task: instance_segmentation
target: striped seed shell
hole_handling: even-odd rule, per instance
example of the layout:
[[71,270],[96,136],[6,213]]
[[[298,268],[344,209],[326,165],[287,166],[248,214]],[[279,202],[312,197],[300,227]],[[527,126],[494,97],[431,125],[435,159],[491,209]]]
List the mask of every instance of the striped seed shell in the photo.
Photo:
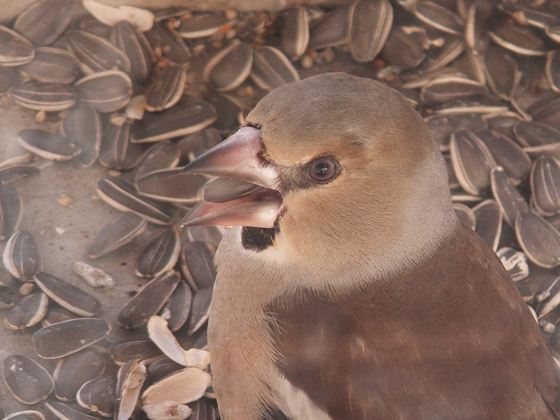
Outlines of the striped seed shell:
[[222,233],[220,229],[214,226],[190,226],[182,229],[181,240],[184,244],[186,242],[190,242],[199,241],[204,242],[211,252],[211,253],[215,253],[222,238]]
[[486,94],[486,87],[477,81],[469,79],[465,77],[457,76],[444,76],[442,77],[435,78],[423,87],[421,93],[421,100],[425,103],[443,103],[449,101],[473,97]]
[[432,135],[439,147],[440,151],[448,151],[451,135],[456,131],[456,127],[464,128],[474,132],[487,128],[488,124],[479,114],[458,114],[456,115],[436,115],[426,118],[425,121]]
[[529,122],[521,121],[512,129],[518,142],[523,146],[526,151],[538,150],[538,148],[560,144],[560,131],[553,127],[539,122]]
[[15,188],[9,185],[0,184],[0,242],[10,237],[15,230],[17,230],[21,221],[23,204],[20,196]]
[[474,195],[479,195],[490,187],[490,171],[496,164],[488,148],[480,138],[469,130],[461,129],[453,134],[451,140],[450,145],[451,159],[456,176],[463,189],[467,192]]
[[393,11],[391,3],[387,0],[358,0],[353,9],[351,16],[351,24],[349,45],[352,56],[357,62],[364,62],[373,60],[382,49],[390,33],[393,21]]
[[210,287],[208,288],[201,289],[195,292],[193,297],[190,316],[187,325],[187,331],[189,335],[191,335],[198,331],[208,321],[212,297],[213,289]]
[[49,47],[38,47],[35,51],[34,59],[29,63],[21,67],[21,70],[25,72],[29,77],[40,82],[46,83],[65,84],[70,84],[79,76],[79,67],[78,62],[74,55],[64,49]]
[[494,42],[504,48],[516,54],[528,56],[544,56],[547,52],[547,48],[545,43],[539,35],[534,32],[531,28],[519,25],[509,19],[497,19],[489,33]]
[[35,45],[39,46],[50,45],[60,37],[71,23],[72,17],[71,13],[65,13],[61,12],[71,6],[69,0],[38,0],[30,6],[25,8],[24,12],[19,15],[14,24],[14,30],[26,37],[30,41]]
[[35,274],[41,270],[41,261],[36,243],[32,235],[27,230],[16,230],[6,242],[3,253],[3,264],[7,271],[15,277],[23,281],[31,279]]
[[214,250],[205,242],[196,240],[184,243],[181,252],[181,262],[180,269],[193,291],[197,291],[201,289],[213,287],[216,276],[216,271],[213,260],[214,258]]
[[163,202],[189,204],[193,204],[202,199],[203,187],[207,179],[205,176],[189,174],[184,171],[183,168],[174,168],[155,171],[143,176],[137,180],[137,189],[140,195]]
[[178,65],[185,65],[189,63],[191,56],[190,50],[174,29],[170,28],[165,22],[160,22],[155,24],[152,29],[144,33],[157,56],[161,55],[168,60]]
[[114,410],[116,378],[112,375],[92,379],[84,383],[79,389],[76,395],[76,401],[81,407],[95,414],[98,414],[104,417],[111,417]]
[[505,100],[510,100],[514,95],[518,84],[521,79],[521,75],[515,58],[505,50],[496,46],[490,46],[486,51],[484,56],[485,62],[485,71],[487,83],[492,91],[501,98]]
[[105,39],[85,31],[81,30],[71,29],[66,35],[65,39],[68,46],[80,62],[87,73],[101,72],[109,70],[117,69],[129,74],[131,70],[131,63],[126,54]]
[[309,46],[315,49],[319,49],[338,46],[346,43],[350,36],[351,18],[353,14],[353,10],[356,4],[354,1],[351,5],[338,7],[332,11],[326,14],[322,20],[310,28],[310,35]]
[[101,145],[99,160],[102,165],[111,168],[122,170],[127,170],[133,168],[140,162],[144,155],[145,151],[143,146],[131,142],[131,124],[126,122],[120,125],[115,124],[108,122],[103,133],[103,141]]
[[412,34],[407,33],[401,26],[394,26],[389,35],[382,50],[381,55],[387,62],[404,69],[412,69],[418,67],[426,57],[424,49],[419,39]]
[[5,26],[0,25],[0,66],[5,66],[7,67],[23,65],[32,61],[35,55],[35,51],[32,43],[27,39],[17,32],[12,30]]
[[93,165],[99,156],[101,145],[103,130],[103,124],[100,116],[95,110],[83,105],[78,105],[71,110],[64,118],[62,122],[62,128],[63,136],[68,139],[71,143],[76,144],[81,149],[81,153],[76,156],[76,160],[85,167]]
[[46,359],[55,359],[67,356],[89,347],[108,336],[111,330],[110,326],[105,320],[98,318],[76,318],[49,325],[35,332],[32,337],[33,346],[39,357]]
[[219,91],[230,91],[240,86],[247,78],[251,72],[253,60],[253,54],[250,46],[237,40],[235,40],[227,47],[213,56],[206,65],[204,71],[203,76],[206,81],[209,81],[214,88]]
[[23,411],[15,412],[4,417],[3,416],[3,420],[46,420],[46,418],[41,412],[34,410],[25,410]]
[[126,420],[130,418],[136,409],[143,384],[147,378],[147,373],[145,364],[138,360],[132,360],[121,366],[117,375],[115,407],[115,420]]
[[153,382],[157,382],[170,374],[179,370],[183,368],[183,366],[171,360],[166,356],[161,356],[148,365],[147,371],[149,379]]
[[460,203],[453,203],[453,207],[456,214],[461,223],[466,227],[470,229],[475,230],[476,226],[476,218],[473,210],[464,204]]
[[67,310],[63,308],[57,308],[59,307],[49,310],[45,318],[42,320],[41,325],[45,327],[52,324],[68,320],[69,319],[76,318],[76,315]]
[[560,98],[558,95],[554,95],[543,100],[537,102],[529,107],[528,112],[533,118],[539,122],[550,125],[557,129],[560,129]]
[[146,324],[149,318],[159,312],[165,304],[177,286],[180,280],[179,274],[175,271],[168,271],[154,278],[141,288],[137,294],[119,311],[118,320],[119,324],[128,329],[138,328]]
[[29,109],[41,111],[61,111],[70,108],[76,103],[77,97],[76,92],[73,87],[61,84],[45,83],[32,80],[20,84],[9,89],[8,93],[13,100],[19,105]]
[[284,84],[300,79],[298,72],[291,63],[281,51],[273,47],[267,46],[255,48],[253,51],[253,66],[251,70],[251,78],[261,89],[270,91]]
[[430,1],[419,1],[416,6],[415,15],[419,20],[431,27],[439,31],[454,35],[460,35],[463,31],[463,21],[457,14],[440,4]]
[[94,259],[107,255],[125,246],[133,241],[143,233],[147,226],[147,220],[143,217],[132,212],[126,212],[119,215],[102,227],[95,237],[93,241],[87,248],[87,253],[89,258]]
[[549,156],[540,156],[535,161],[532,167],[530,181],[532,196],[531,202],[540,215],[547,216],[553,216],[560,212],[560,166],[556,160]]
[[69,419],[78,420],[98,420],[98,417],[87,414],[82,411],[75,405],[70,404],[55,400],[50,400],[44,403],[46,408],[50,411],[55,418],[63,420]]
[[185,325],[188,319],[190,313],[192,302],[193,294],[188,284],[184,281],[181,280],[161,312],[162,316],[166,317],[168,322],[168,326],[171,331],[177,331]]
[[551,87],[555,92],[560,93],[560,51],[556,50],[557,51],[552,51],[547,54],[547,59],[546,63],[545,72],[548,81]]
[[183,95],[187,79],[187,75],[186,71],[183,67],[175,65],[170,65],[162,69],[158,69],[151,81],[146,93],[147,99],[147,105],[146,109],[149,111],[160,111],[168,109],[176,105]]
[[473,209],[476,220],[476,231],[484,242],[495,251],[497,250],[501,236],[503,219],[501,210],[495,200],[489,199],[476,205]]
[[202,13],[200,14],[192,15],[187,19],[182,19],[180,25],[177,29],[178,34],[183,38],[188,39],[193,39],[211,36],[219,31],[223,28],[226,28],[228,24],[228,19],[221,13]]
[[56,398],[65,401],[73,400],[81,386],[86,382],[99,377],[105,372],[107,365],[105,357],[93,349],[87,349],[70,355],[69,356],[59,360],[53,373],[53,377],[55,386],[54,391]]
[[464,16],[465,20],[465,25],[464,36],[465,42],[469,48],[477,53],[477,54],[485,51],[488,46],[490,38],[488,32],[488,21],[485,15],[484,17],[480,10],[479,3],[474,3],[470,4]]
[[9,311],[5,319],[5,326],[11,330],[22,330],[36,325],[47,315],[48,301],[47,296],[43,293],[33,293],[25,297]]
[[0,66],[0,96],[6,94],[12,86],[19,85],[20,81],[19,73],[15,70],[11,68],[3,67]]
[[132,128],[132,141],[136,143],[147,143],[160,141],[182,136],[196,132],[205,128],[212,124],[216,119],[216,111],[212,105],[203,100],[190,97],[184,97],[177,105],[170,109],[161,112],[146,114],[142,120],[136,122]]
[[80,102],[102,113],[107,113],[116,111],[124,107],[129,101],[132,95],[132,82],[130,78],[126,73],[116,70],[110,70],[97,73],[93,73],[81,79],[74,85],[77,91]]
[[552,268],[560,265],[560,232],[550,223],[540,216],[528,211],[517,214],[515,225],[516,238],[519,244],[529,259],[535,264],[541,267],[548,268]]
[[87,317],[91,317],[97,314],[101,306],[101,304],[95,297],[70,283],[47,273],[42,272],[35,275],[34,280],[38,287],[52,300],[65,309],[79,316]]
[[129,181],[123,178],[110,177],[101,179],[98,183],[97,193],[104,201],[113,207],[121,211],[131,211],[145,218],[150,222],[161,225],[167,225],[171,223],[172,217],[172,212],[171,208],[163,204],[157,203],[147,198],[139,196],[133,184]]
[[92,17],[90,18],[86,18],[80,21],[79,28],[85,31],[109,40],[111,33],[111,27],[104,24],[96,19]]
[[148,174],[159,170],[176,168],[180,161],[180,151],[176,143],[169,141],[154,143],[146,152],[140,163],[136,167],[134,171],[133,179],[135,182],[140,178]]
[[146,338],[140,339],[130,339],[118,342],[111,346],[111,356],[116,365],[121,366],[132,360],[140,360],[148,364],[162,355],[161,351],[153,343],[150,339]]
[[281,47],[287,56],[293,59],[299,58],[305,51],[309,42],[309,17],[306,8],[300,6],[286,11],[284,15],[284,27],[282,33]]
[[207,150],[219,143],[222,139],[219,131],[216,128],[210,127],[192,134],[188,135],[181,139],[176,143],[179,150],[180,151],[181,161],[188,162],[194,159]]
[[47,370],[35,360],[20,354],[11,354],[3,361],[2,368],[2,377],[5,385],[8,390],[16,400],[23,404],[30,405],[36,404],[48,397],[54,388],[53,379]]
[[497,98],[486,96],[470,100],[461,100],[443,104],[439,107],[435,107],[434,111],[436,115],[444,115],[467,114],[469,113],[474,114],[495,114],[507,112],[508,108]]
[[60,161],[65,161],[70,160],[81,153],[81,148],[67,139],[56,134],[38,129],[24,129],[18,133],[20,145],[29,151],[45,159]]
[[504,169],[500,167],[494,167],[491,172],[491,186],[493,195],[500,208],[501,209],[505,220],[510,227],[514,227],[518,214],[529,212],[529,206],[523,197],[513,185]]
[[155,56],[147,39],[143,33],[129,22],[125,21],[120,21],[112,27],[111,38],[111,42],[119,49],[126,54],[131,64],[131,68],[130,72],[132,79],[136,82],[141,84],[145,83],[151,73],[155,60]]
[[151,241],[140,254],[138,258],[138,262],[136,270],[136,275],[143,277],[155,277],[173,268],[179,258],[181,247],[179,236],[176,231],[167,230]]
[[211,381],[210,375],[201,369],[195,368],[185,368],[171,374],[147,388],[142,395],[142,405],[149,405],[160,404],[167,401],[171,401],[178,404],[185,404],[200,399],[204,394]]

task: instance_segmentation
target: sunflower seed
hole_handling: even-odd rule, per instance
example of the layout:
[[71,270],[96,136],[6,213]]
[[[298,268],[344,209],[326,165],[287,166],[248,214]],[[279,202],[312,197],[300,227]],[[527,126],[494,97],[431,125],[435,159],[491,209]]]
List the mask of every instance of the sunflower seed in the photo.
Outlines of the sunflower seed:
[[309,17],[305,7],[296,7],[285,12],[284,17],[284,27],[282,33],[282,38],[281,45],[284,52],[293,59],[299,58],[305,51],[309,42]]
[[178,34],[183,38],[188,39],[193,39],[211,36],[227,26],[229,20],[221,13],[205,13],[194,15],[185,20],[181,20],[181,24],[177,29]]
[[554,91],[560,93],[560,53],[557,51],[552,51],[547,54],[546,66],[545,70],[548,81]]
[[168,169],[152,172],[137,180],[137,186],[139,194],[160,201],[173,203],[194,204],[202,198],[202,189],[207,179],[206,177],[192,174],[184,172],[183,168],[176,168],[172,169]]
[[516,236],[519,244],[529,259],[535,264],[541,267],[548,268],[552,268],[560,265],[560,232],[551,224],[543,218],[529,211],[518,214],[516,218],[515,227]]
[[193,160],[201,154],[218,143],[222,140],[220,133],[217,129],[211,127],[192,134],[188,135],[181,139],[176,143],[181,155],[181,161],[187,162]]
[[545,29],[550,26],[558,22],[558,18],[553,14],[544,12],[535,8],[526,7],[522,4],[504,3],[501,6],[502,10],[523,25],[530,25],[541,29]]
[[69,0],[39,0],[34,3],[18,16],[14,24],[14,30],[18,32],[24,36],[35,45],[50,45],[60,37],[71,23],[72,16],[68,13],[60,13],[70,6]]
[[64,118],[62,122],[62,128],[63,136],[68,139],[71,143],[78,145],[82,152],[76,158],[83,166],[88,167],[94,164],[98,157],[100,152],[103,129],[102,121],[100,115],[94,110],[82,105],[78,105],[69,112]]
[[464,38],[467,45],[470,49],[478,53],[485,51],[489,42],[487,19],[481,15],[478,2],[474,2],[467,8],[465,16],[465,25]]
[[59,48],[45,47],[38,47],[35,51],[34,60],[20,68],[31,78],[40,82],[60,84],[70,84],[75,80],[79,73],[78,63],[75,57],[67,51]]
[[228,201],[232,199],[239,198],[259,188],[259,187],[251,183],[223,178],[217,178],[204,184],[204,201],[221,202]]
[[188,320],[188,327],[187,331],[190,336],[201,328],[208,320],[213,291],[211,287],[201,289],[195,292],[193,297],[190,316]]
[[9,311],[5,319],[5,325],[8,329],[15,330],[21,330],[37,325],[46,316],[48,304],[48,297],[43,293],[34,293],[27,296],[23,299],[14,307]]
[[166,401],[172,401],[179,404],[185,404],[199,399],[203,396],[206,389],[210,384],[211,379],[209,374],[198,368],[185,368],[172,374],[147,388],[142,395],[142,404],[147,405],[160,404]]
[[0,24],[0,66],[19,66],[30,62],[34,59],[35,52],[34,48],[30,41],[17,32],[10,29]]
[[144,148],[140,145],[132,143],[130,134],[131,130],[131,126],[128,122],[121,125],[116,125],[109,122],[105,127],[103,134],[103,141],[101,147],[99,159],[101,164],[109,168],[122,169],[126,170],[135,167],[144,156]]
[[540,101],[532,105],[528,110],[529,114],[536,120],[539,122],[550,125],[557,129],[560,129],[560,97],[556,95],[552,97],[543,101]]
[[23,410],[25,411],[21,411],[13,413],[4,417],[3,416],[3,420],[46,420],[45,416],[40,412],[35,410]]
[[8,390],[16,400],[23,404],[31,405],[39,403],[40,401],[45,400],[54,389],[54,385],[52,377],[46,369],[36,361],[26,356],[19,354],[12,354],[3,361],[2,370],[2,377],[5,385]]
[[516,24],[511,20],[507,19],[500,19],[495,22],[493,28],[489,31],[490,36],[495,43],[508,50],[520,55],[533,56],[544,56],[547,51],[546,45],[542,39],[528,27],[524,27]]
[[338,7],[331,12],[326,14],[323,20],[317,24],[311,27],[310,34],[309,46],[315,49],[319,49],[338,46],[346,43],[350,35],[351,19],[356,2],[353,2],[351,5]]
[[180,151],[176,143],[168,141],[153,144],[146,152],[141,162],[135,168],[133,179],[135,182],[140,178],[148,174],[159,170],[176,168],[180,161]]
[[111,330],[110,326],[105,320],[98,318],[74,318],[44,327],[33,334],[32,341],[36,352],[41,358],[48,359],[54,359],[64,357],[89,347],[94,344],[107,337]]
[[104,178],[98,182],[97,194],[108,204],[121,211],[131,211],[145,218],[150,222],[161,225],[167,225],[171,223],[172,217],[172,213],[170,208],[163,204],[157,203],[147,198],[141,197],[136,193],[134,185],[124,178]]
[[71,159],[81,153],[81,149],[77,145],[62,137],[56,134],[37,129],[24,129],[18,133],[20,145],[29,151],[45,159],[61,161],[66,161]]
[[215,89],[219,91],[227,91],[232,90],[240,86],[247,78],[251,72],[253,60],[253,54],[250,46],[235,39],[229,46],[212,57],[205,66],[203,76],[205,80],[210,82]]
[[118,70],[103,71],[105,72],[94,73],[79,80],[75,85],[80,102],[102,113],[107,113],[116,111],[124,107],[129,101],[132,95],[132,81],[128,75]]
[[150,31],[144,32],[154,51],[159,53],[155,55],[162,55],[167,59],[176,64],[180,65],[184,65],[188,64],[191,57],[191,54],[187,46],[175,31],[167,26],[165,22],[158,22]]
[[208,398],[203,398],[188,405],[192,408],[192,413],[189,419],[192,420],[218,420],[219,416],[218,409],[215,403],[212,403]]
[[177,286],[180,280],[179,274],[174,271],[168,271],[153,279],[141,288],[139,292],[119,311],[118,320],[119,324],[128,329],[136,328],[145,325],[150,317],[158,313],[165,304]]
[[424,103],[439,103],[481,95],[486,92],[486,88],[477,81],[472,80],[462,77],[445,77],[435,78],[422,88],[421,99]]
[[560,147],[560,131],[546,124],[535,122],[520,122],[512,129],[518,142],[523,146],[526,151],[538,151],[546,147]]
[[227,135],[239,127],[239,125],[243,124],[243,116],[247,108],[245,99],[238,96],[217,92],[205,98],[215,107],[217,114],[217,118],[213,125],[220,133]]
[[146,338],[147,339],[135,339],[123,341],[115,344],[111,347],[111,355],[114,361],[117,365],[121,366],[130,361],[135,360],[140,360],[149,365],[154,360],[162,356],[161,351],[154,345],[152,341]]
[[147,39],[142,32],[134,27],[132,24],[126,21],[121,21],[112,27],[111,38],[111,42],[119,49],[126,54],[131,64],[131,75],[133,80],[141,84],[145,83],[150,75],[153,66],[155,62],[155,56]]
[[391,31],[381,52],[382,57],[388,62],[401,68],[406,69],[412,69],[418,67],[426,57],[425,52],[421,43],[416,37],[405,32],[401,27],[395,26]]
[[105,39],[82,30],[77,30],[73,29],[68,32],[65,38],[68,46],[79,60],[82,65],[85,72],[88,73],[100,72],[117,69],[129,74],[131,68],[131,63],[125,53],[120,50]]
[[35,282],[46,295],[65,309],[79,316],[90,317],[94,316],[99,310],[101,305],[99,301],[93,296],[79,288],[67,282],[47,273],[41,272],[34,277]]
[[19,85],[20,83],[19,73],[13,69],[0,66],[0,95],[6,94],[12,86]]
[[560,166],[556,160],[549,156],[541,156],[535,160],[531,173],[530,181],[532,194],[532,202],[538,213],[544,216],[553,216],[560,212]]
[[521,252],[517,251],[512,248],[506,247],[499,249],[496,253],[502,264],[514,282],[525,280],[529,275],[529,267],[526,256]]
[[155,16],[151,11],[136,7],[123,5],[118,7],[113,7],[106,5],[94,0],[83,0],[83,7],[93,16],[100,21],[107,25],[113,26],[123,22],[133,25],[142,32],[150,30],[154,24]]
[[138,258],[138,262],[136,270],[136,275],[143,277],[155,277],[173,268],[179,257],[181,246],[178,234],[174,231],[169,230],[164,232],[149,243],[140,254]]
[[167,316],[168,325],[170,330],[175,332],[184,326],[189,316],[192,302],[192,291],[185,281],[180,281],[177,287],[169,299],[162,311],[162,314]]
[[142,387],[147,377],[146,367],[143,362],[136,360],[131,360],[120,368],[117,377],[116,391],[115,408],[115,420],[127,420],[131,417],[136,408]]
[[57,419],[64,420],[70,419],[75,420],[97,420],[98,418],[85,413],[79,410],[77,406],[64,403],[59,401],[54,400],[50,400],[45,402],[45,406]]
[[459,114],[457,115],[437,115],[429,117],[425,121],[433,136],[439,146],[440,151],[445,151],[449,150],[449,145],[451,137],[457,126],[475,132],[487,128],[488,126],[487,122],[477,114]]
[[433,28],[440,31],[454,35],[460,35],[463,30],[463,23],[460,17],[440,4],[430,1],[419,1],[416,5],[415,15],[419,20]]
[[42,321],[42,326],[44,327],[60,322],[75,318],[76,316],[68,310],[61,308],[55,308],[50,310],[49,310],[46,316]]
[[143,217],[132,212],[125,212],[115,218],[102,227],[91,244],[87,247],[87,253],[89,258],[94,259],[107,255],[125,246],[133,241],[143,233],[147,226],[147,220]]
[[176,105],[183,95],[187,78],[187,74],[184,68],[176,65],[170,65],[156,72],[147,91],[147,105],[146,109],[149,111],[160,111],[171,108]]
[[22,215],[22,201],[16,189],[9,185],[4,185],[0,183],[0,241],[4,240],[11,236],[14,231],[18,229]]
[[148,376],[151,382],[156,382],[162,379],[170,374],[179,370],[184,367],[172,360],[171,360],[166,356],[162,356],[150,364],[147,369]]
[[213,226],[191,226],[183,229],[181,237],[182,243],[198,241],[204,242],[212,254],[215,253],[222,238],[222,233],[217,227]]
[[490,88],[496,95],[505,100],[510,100],[514,95],[518,84],[521,78],[521,74],[518,68],[515,58],[506,51],[496,46],[491,46],[486,50],[485,57],[485,69],[487,81]]
[[470,229],[475,230],[476,226],[476,218],[474,213],[472,209],[463,204],[458,203],[454,203],[453,206],[455,212],[461,223],[466,227]]
[[466,51],[464,55],[457,59],[453,64],[453,68],[457,69],[457,71],[464,74],[467,78],[478,81],[480,84],[485,85],[487,82],[484,65],[483,58],[478,54],[471,51]]
[[84,383],[79,389],[76,395],[76,401],[81,407],[95,414],[98,414],[104,417],[112,417],[114,409],[115,395],[116,380],[114,376],[106,376],[103,377],[92,379]]
[[261,89],[270,91],[282,85],[290,82],[299,80],[300,78],[298,73],[289,60],[284,56],[282,52],[275,48],[268,46],[255,48],[253,51],[253,66],[251,70],[251,78]]
[[393,20],[393,10],[389,0],[358,0],[352,9],[350,17],[351,21],[350,28],[349,46],[353,59],[359,62],[364,62],[373,60],[381,50],[386,41],[392,26]]
[[185,278],[191,287],[195,292],[201,289],[210,288],[213,286],[216,276],[216,270],[213,261],[214,256],[212,251],[205,242],[197,241],[185,243],[181,251],[181,263],[180,268]]
[[500,208],[496,202],[496,201],[490,199],[484,201],[472,208],[476,219],[476,231],[484,242],[495,251],[497,250],[501,235],[503,218]]
[[132,141],[138,143],[146,143],[160,141],[182,136],[196,132],[205,128],[212,124],[216,119],[216,111],[212,105],[205,101],[191,97],[185,97],[174,107],[163,112],[147,114],[142,120],[135,123],[132,128]]
[[106,368],[106,361],[100,354],[91,349],[86,349],[59,360],[54,371],[53,376],[55,386],[54,391],[56,398],[66,402],[74,399],[77,392],[84,383],[90,380],[97,378],[103,374]]
[[435,113],[439,115],[466,114],[468,113],[487,114],[499,114],[508,111],[508,108],[502,102],[495,98],[485,96],[480,99],[472,100],[461,100],[443,104],[443,106],[435,110]]
[[509,226],[514,227],[516,218],[521,213],[529,212],[529,206],[523,197],[510,181],[504,169],[500,167],[492,168],[491,175],[491,182],[492,192],[495,199],[503,213],[505,221],[507,222]]
[[73,87],[65,85],[59,84],[44,83],[35,81],[28,81],[13,87],[8,92],[11,98],[18,104],[23,107],[35,110],[44,111],[61,111],[72,107],[76,102],[76,93]]
[[3,255],[3,264],[7,271],[15,277],[23,281],[31,279],[37,272],[41,270],[41,262],[38,249],[33,237],[27,230],[19,230],[14,232],[5,244]]
[[555,25],[546,28],[545,32],[548,37],[554,41],[558,43],[560,43],[560,25]]
[[453,61],[463,53],[465,49],[464,44],[460,38],[451,38],[445,42],[445,43],[441,48],[429,50],[426,58],[420,67],[424,72],[433,72],[442,69]]
[[109,39],[111,34],[111,26],[106,25],[96,19],[92,17],[93,18],[86,18],[79,23],[79,28],[85,31],[93,34],[102,38]]

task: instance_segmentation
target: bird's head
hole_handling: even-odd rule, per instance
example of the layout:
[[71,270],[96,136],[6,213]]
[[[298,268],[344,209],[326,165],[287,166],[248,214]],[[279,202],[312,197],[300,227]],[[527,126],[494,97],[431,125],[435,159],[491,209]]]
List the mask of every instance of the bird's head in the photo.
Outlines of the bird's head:
[[246,117],[247,125],[188,165],[185,170],[195,173],[246,181],[260,186],[224,202],[201,202],[186,218],[185,225],[243,225],[241,240],[244,248],[259,252],[281,255],[293,264],[314,262],[325,267],[335,264],[348,267],[365,260],[393,264],[391,260],[405,252],[406,258],[415,259],[414,250],[435,243],[454,220],[444,164],[424,122],[400,93],[378,82],[341,73],[328,73],[285,85],[266,95]]

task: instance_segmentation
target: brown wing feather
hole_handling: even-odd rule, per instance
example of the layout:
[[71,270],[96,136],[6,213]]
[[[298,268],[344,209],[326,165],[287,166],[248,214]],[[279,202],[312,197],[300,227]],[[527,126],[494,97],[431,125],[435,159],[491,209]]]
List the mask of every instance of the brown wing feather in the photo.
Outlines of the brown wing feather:
[[559,385],[552,356],[534,320],[496,256],[469,230],[464,229],[442,246],[438,253],[422,265],[397,277],[375,282],[368,288],[337,297],[318,294],[305,290],[275,303],[268,308],[275,322],[270,325],[280,354],[279,369],[293,385],[304,390],[313,401],[335,419],[541,419],[556,418],[549,407],[554,407]]

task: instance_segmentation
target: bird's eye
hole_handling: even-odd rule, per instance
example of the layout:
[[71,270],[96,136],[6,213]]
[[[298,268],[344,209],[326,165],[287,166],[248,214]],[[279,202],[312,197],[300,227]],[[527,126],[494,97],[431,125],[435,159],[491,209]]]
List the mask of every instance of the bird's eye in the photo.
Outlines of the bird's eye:
[[336,177],[340,172],[340,167],[337,161],[331,156],[321,157],[314,160],[309,164],[308,169],[309,176],[317,183],[325,183],[330,181]]

